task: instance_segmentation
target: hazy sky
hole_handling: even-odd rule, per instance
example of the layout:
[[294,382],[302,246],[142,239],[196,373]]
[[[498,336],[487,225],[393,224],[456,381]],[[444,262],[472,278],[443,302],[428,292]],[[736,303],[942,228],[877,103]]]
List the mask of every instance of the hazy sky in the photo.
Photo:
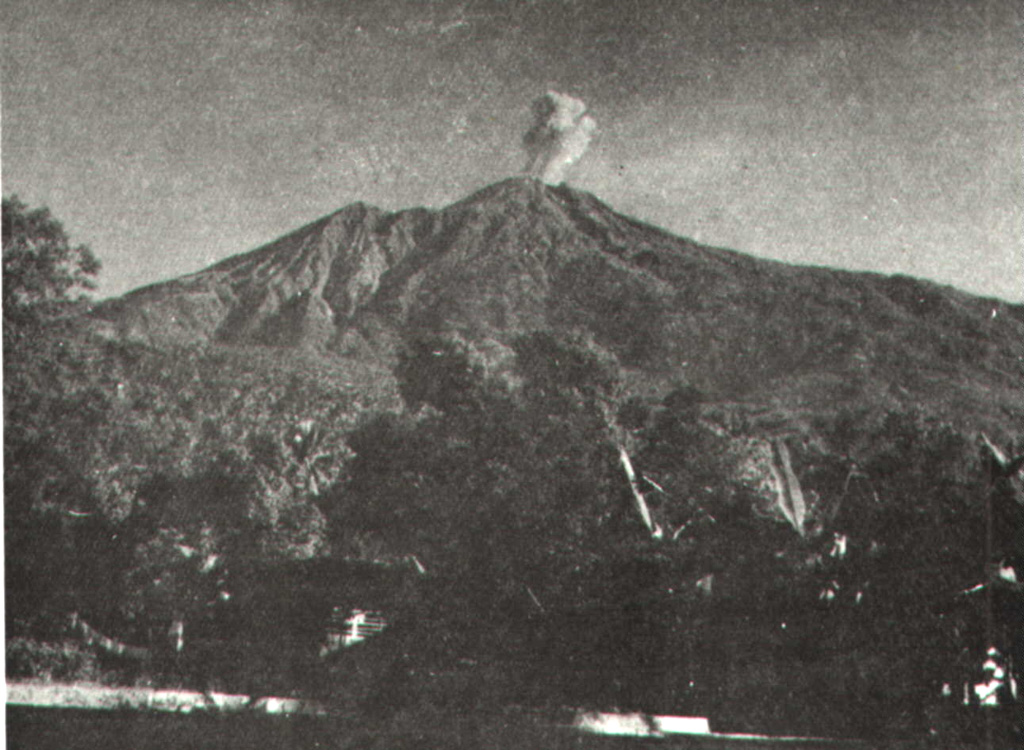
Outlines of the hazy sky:
[[1024,300],[1022,28],[1017,0],[822,0],[815,2],[756,0],[279,0],[3,0],[2,191],[51,208],[76,241],[89,243],[103,261],[103,296],[193,270],[256,246],[357,199],[388,208],[440,206],[523,169],[522,135],[531,124],[530,102],[550,88],[582,99],[599,125],[590,149],[568,179],[623,211],[701,241],[787,261],[912,274],[1015,301]]

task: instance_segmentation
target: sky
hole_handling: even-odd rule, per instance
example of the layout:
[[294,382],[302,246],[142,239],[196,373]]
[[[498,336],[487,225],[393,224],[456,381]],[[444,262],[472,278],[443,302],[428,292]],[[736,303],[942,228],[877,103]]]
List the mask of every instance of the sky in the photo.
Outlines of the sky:
[[622,211],[698,241],[781,261],[921,276],[988,296],[1024,302],[1024,28],[1015,0],[239,0],[5,0],[0,6],[2,37],[2,193],[53,210],[75,242],[87,243],[103,262],[99,297],[186,273],[263,244],[357,199],[388,209],[445,205],[525,168],[522,137],[532,124],[531,103],[550,89],[583,100],[597,126],[588,151],[568,173],[568,182]]

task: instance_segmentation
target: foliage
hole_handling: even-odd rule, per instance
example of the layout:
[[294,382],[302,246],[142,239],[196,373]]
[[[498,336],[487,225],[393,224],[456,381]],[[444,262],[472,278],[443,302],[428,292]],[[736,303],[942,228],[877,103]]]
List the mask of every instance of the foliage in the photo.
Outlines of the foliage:
[[42,679],[48,681],[52,680],[60,682],[83,681],[95,681],[100,675],[100,670],[96,655],[84,650],[73,642],[38,642],[23,638],[14,637],[6,641],[6,674],[8,679]]
[[42,208],[31,210],[15,196],[2,199],[3,315],[6,324],[38,314],[51,314],[73,299],[72,293],[78,290],[89,290],[95,287],[94,278],[100,270],[100,263],[86,245],[72,245],[60,222],[53,218],[48,209]]
[[[448,408],[422,411],[415,417],[382,416],[362,424],[348,438],[355,457],[349,464],[347,481],[335,497],[331,518],[336,551],[352,550],[369,536],[379,538],[390,552],[414,553],[432,571],[452,582],[445,592],[450,605],[495,626],[473,629],[479,639],[497,642],[502,615],[508,608],[537,608],[531,597],[557,607],[561,593],[574,585],[573,568],[598,554],[603,535],[626,486],[614,477],[615,457],[593,383],[611,384],[610,375],[592,377],[594,370],[576,366],[586,360],[585,352],[566,347],[562,361],[575,363],[561,378],[539,368],[553,366],[546,358],[516,360],[522,387],[512,391],[503,383],[485,379],[480,371],[467,383],[464,353],[427,342],[412,349],[429,353],[433,367],[405,369],[404,393],[423,393],[426,387],[416,379],[431,380],[432,402]],[[533,345],[555,346],[558,342],[522,341],[523,352]],[[442,395],[459,390],[458,399]],[[433,380],[445,372],[450,379]]]
[[[423,689],[448,709],[471,694],[484,701],[471,670],[431,687],[418,681],[465,658],[501,665],[488,679],[487,701],[575,702],[666,710],[713,708],[736,729],[820,730],[823,717],[842,722],[849,701],[870,694],[900,694],[910,705],[928,704],[927,685],[968,669],[980,621],[955,595],[977,581],[981,493],[986,487],[971,444],[953,427],[920,415],[896,413],[846,431],[845,459],[793,439],[793,466],[806,490],[831,509],[805,539],[755,517],[752,498],[730,478],[731,436],[706,420],[702,394],[684,385],[660,400],[624,397],[620,370],[613,356],[586,338],[533,333],[514,342],[513,378],[490,378],[457,339],[411,341],[400,387],[417,410],[367,416],[345,435],[347,408],[325,384],[272,376],[215,352],[181,351],[172,355],[98,341],[83,333],[52,350],[67,369],[38,367],[17,396],[13,434],[48,452],[49,463],[35,464],[45,483],[17,464],[10,475],[35,501],[14,499],[15,548],[29,551],[32,584],[54,587],[48,603],[35,598],[15,610],[41,606],[57,613],[71,595],[85,612],[103,608],[86,594],[118,585],[117,611],[135,633],[181,612],[194,628],[245,622],[265,598],[287,600],[287,587],[268,589],[258,565],[323,554],[328,533],[336,556],[392,557],[415,553],[430,573],[430,591],[407,605],[413,626],[399,631],[388,652],[404,655],[388,678],[415,697]],[[616,452],[627,445],[664,538],[652,541],[636,519]],[[279,651],[270,640],[247,647],[253,673],[270,670],[278,687],[300,683],[283,661],[304,658],[298,644]],[[325,451],[330,472],[315,499],[301,473],[302,461]],[[321,432],[304,458],[293,446],[296,428],[308,416]],[[723,710],[723,689],[748,697],[743,715]],[[828,553],[835,532],[849,537],[849,554],[841,561]],[[38,416],[40,406],[65,419],[59,429]],[[840,594],[831,604],[819,596],[832,581]],[[885,721],[903,721],[881,704],[873,709]],[[929,652],[906,648],[907,643],[933,643]],[[784,716],[764,707],[790,704]],[[88,450],[74,451],[75,434]]]
[[731,468],[728,462],[728,440],[704,426],[699,422],[701,394],[691,387],[683,386],[668,392],[661,404],[651,409],[649,421],[636,435],[641,447],[639,461],[646,475],[651,499],[656,505],[661,524],[671,536],[684,527],[692,534],[700,531],[698,527],[707,525],[718,514],[734,504],[735,488],[728,484]]
[[[180,610],[201,613],[215,583],[160,552],[174,546],[167,539],[198,550],[211,543],[210,553],[223,557],[218,572],[228,575],[262,557],[288,559],[325,553],[326,531],[315,491],[336,481],[345,451],[338,415],[351,407],[351,399],[326,383],[311,383],[297,371],[285,377],[245,358],[193,350],[163,352],[95,337],[84,318],[66,318],[41,328],[38,335],[20,344],[18,360],[8,358],[5,382],[5,488],[9,575],[18,577],[8,621],[32,622],[40,611],[76,607],[101,620],[126,614],[145,632],[144,623],[171,613],[176,594],[163,594],[152,586],[159,579],[183,595]],[[301,458],[285,444],[293,428],[305,418],[322,425],[316,452]],[[105,594],[113,585],[120,596]]]
[[413,410],[425,403],[443,412],[468,405],[481,375],[480,367],[472,363],[464,342],[453,337],[416,337],[401,351],[395,371],[402,397]]
[[[439,593],[447,605],[501,638],[444,639],[452,652],[507,660],[512,694],[535,681],[545,684],[530,699],[543,702],[576,701],[664,710],[712,711],[734,729],[821,732],[826,723],[862,737],[885,731],[917,732],[922,728],[885,700],[872,704],[872,726],[848,716],[850,701],[888,695],[908,706],[931,706],[936,685],[967,676],[981,626],[976,610],[958,602],[957,592],[977,581],[979,498],[986,488],[971,445],[955,427],[919,415],[897,412],[846,433],[857,435],[849,457],[828,454],[817,443],[791,440],[794,470],[815,505],[814,525],[805,538],[755,517],[755,500],[732,479],[733,437],[703,420],[700,393],[684,385],[655,404],[635,397],[622,407],[616,362],[584,339],[536,334],[515,341],[517,386],[509,388],[478,375],[467,385],[465,361],[457,350],[437,355],[433,371],[460,374],[431,384],[437,394],[457,381],[461,399],[440,401],[416,417],[388,417],[365,423],[350,436],[355,456],[332,520],[341,547],[349,534],[377,534],[394,550],[413,550],[450,583]],[[628,440],[653,513],[666,532],[661,541],[645,539],[631,510],[613,448]],[[742,714],[727,709],[734,696],[744,696]]]
[[[585,339],[536,333],[514,341],[516,386],[488,380],[480,372],[472,383],[459,382],[460,399],[436,400],[449,408],[420,411],[416,417],[387,416],[368,421],[351,433],[349,444],[355,454],[344,487],[337,493],[331,519],[337,550],[351,549],[370,534],[392,551],[414,552],[445,585],[436,594],[444,603],[437,616],[449,657],[477,654],[509,660],[509,691],[542,679],[531,698],[546,701],[590,699],[635,706],[670,703],[679,686],[675,677],[649,684],[650,676],[678,663],[684,622],[706,606],[697,580],[716,573],[728,598],[752,594],[748,582],[758,583],[757,599],[780,598],[776,579],[764,574],[775,558],[759,556],[756,519],[742,513],[733,488],[727,486],[723,440],[697,423],[697,396],[688,391],[673,394],[662,407],[639,409],[651,417],[628,432],[615,421],[621,390],[615,359]],[[692,529],[679,540],[652,541],[632,512],[628,484],[618,464],[617,448],[625,442],[636,444],[641,467],[665,483],[652,495],[661,520]],[[439,395],[465,376],[465,361],[459,351],[442,352],[433,342],[421,348],[440,360],[425,378],[447,371],[458,376],[430,384]],[[658,648],[641,648],[635,638],[638,615],[653,637],[664,640]],[[448,611],[477,622],[472,634],[453,635]],[[417,629],[417,653],[433,635],[426,624]],[[562,677],[541,679],[530,671],[543,664]],[[408,368],[407,378],[426,373],[425,368]],[[420,387],[416,382],[401,384],[406,394]],[[598,642],[620,644],[610,651]],[[581,661],[592,666],[580,673]]]

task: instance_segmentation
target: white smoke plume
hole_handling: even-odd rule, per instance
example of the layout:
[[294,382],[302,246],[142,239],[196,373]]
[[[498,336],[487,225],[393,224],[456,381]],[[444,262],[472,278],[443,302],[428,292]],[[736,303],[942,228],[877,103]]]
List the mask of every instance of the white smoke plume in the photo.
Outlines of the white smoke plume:
[[529,175],[541,178],[546,184],[557,185],[564,182],[566,170],[578,160],[586,150],[596,130],[596,122],[586,114],[586,106],[580,99],[550,91],[533,102],[535,122],[523,139],[523,144],[528,154],[528,162],[524,171]]

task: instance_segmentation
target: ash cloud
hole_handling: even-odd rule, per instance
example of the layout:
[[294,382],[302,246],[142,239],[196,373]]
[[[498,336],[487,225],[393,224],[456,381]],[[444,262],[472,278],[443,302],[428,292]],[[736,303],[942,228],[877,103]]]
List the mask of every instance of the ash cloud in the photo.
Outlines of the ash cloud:
[[546,184],[557,185],[564,182],[567,169],[579,160],[586,150],[596,130],[596,122],[586,112],[586,105],[580,99],[550,91],[533,102],[534,123],[522,140],[528,155],[528,160],[524,173],[542,179]]

